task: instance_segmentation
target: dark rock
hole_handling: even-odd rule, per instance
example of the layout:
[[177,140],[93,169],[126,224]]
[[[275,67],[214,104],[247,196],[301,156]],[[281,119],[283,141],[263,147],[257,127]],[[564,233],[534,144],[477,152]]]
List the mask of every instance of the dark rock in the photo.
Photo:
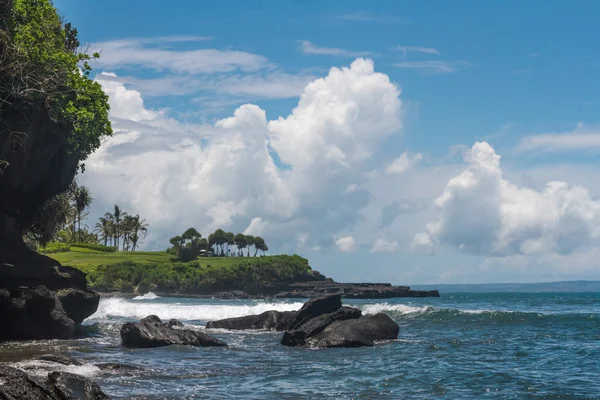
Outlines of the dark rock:
[[12,290],[0,289],[0,340],[47,339],[57,338],[62,339],[73,337],[75,330],[75,323],[67,315],[56,293],[43,286],[32,288]]
[[184,324],[180,321],[176,319],[171,319],[170,321],[169,319],[168,326],[171,327],[184,327]]
[[380,313],[373,315],[363,316],[357,319],[338,320],[332,323],[321,332],[311,337],[306,340],[306,345],[310,347],[351,347],[374,346],[374,341],[393,340],[397,339],[399,332],[399,326],[386,314]]
[[227,346],[225,343],[202,332],[189,329],[176,329],[162,322],[158,316],[151,315],[136,323],[128,322],[123,325],[120,332],[123,345],[128,347],[147,348],[166,346],[174,344],[198,346]]
[[361,299],[381,299],[392,298],[415,297],[439,297],[439,293],[436,289],[431,291],[413,290],[407,286],[393,286],[388,283],[339,283],[329,279],[305,282],[298,282],[287,285],[281,287],[279,292],[274,296],[278,298],[314,298],[331,294],[338,294],[344,298]]
[[289,346],[302,346],[306,344],[305,340],[323,331],[324,329],[335,321],[354,319],[359,318],[362,314],[361,310],[350,307],[343,306],[333,312],[318,315],[313,318],[308,319],[295,330],[289,330],[285,332],[281,340],[281,344]]
[[78,375],[62,372],[51,372],[45,382],[39,382],[30,377],[28,374],[18,369],[6,366],[0,366],[0,399],[5,400],[103,400],[110,399],[100,388],[97,384],[86,378]]
[[307,301],[298,312],[295,317],[289,325],[288,330],[295,330],[297,329],[308,320],[322,314],[334,312],[342,306],[341,297],[340,295],[329,295],[331,296],[321,297]]
[[76,325],[80,324],[88,317],[96,312],[99,304],[99,296],[96,292],[79,290],[81,289],[69,288],[71,289],[62,290],[58,292],[58,297],[68,317],[72,319]]
[[282,331],[287,329],[291,321],[293,320],[297,313],[292,311],[278,312],[280,311],[267,311],[257,315],[252,315],[207,322],[206,328],[211,329],[245,330],[259,330],[257,329],[267,330]]
[[288,346],[328,347],[350,347],[373,346],[375,341],[396,339],[399,332],[399,327],[389,316],[382,314],[363,316],[359,309],[341,306],[341,295],[334,295],[307,301],[303,306],[282,336],[281,344]]
[[18,369],[6,366],[0,366],[0,399],[5,400],[48,400],[59,399],[52,389],[48,388],[34,380],[26,373]]
[[96,383],[82,376],[66,372],[51,372],[48,376],[47,381],[47,385],[54,388],[54,391],[61,400],[101,400],[110,399],[100,388]]

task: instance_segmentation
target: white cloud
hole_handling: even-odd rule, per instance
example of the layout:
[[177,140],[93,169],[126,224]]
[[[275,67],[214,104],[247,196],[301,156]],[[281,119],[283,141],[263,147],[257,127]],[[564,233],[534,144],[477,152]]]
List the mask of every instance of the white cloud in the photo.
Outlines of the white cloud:
[[573,151],[579,150],[592,151],[600,151],[600,128],[587,126],[581,123],[577,125],[576,129],[570,132],[556,133],[549,133],[530,136],[522,138],[518,146],[518,151],[537,151],[543,153]]
[[394,64],[396,67],[408,69],[413,69],[428,73],[450,73],[455,72],[469,68],[471,64],[468,62],[463,60],[461,61],[416,61],[408,62],[410,61],[396,63]]
[[187,36],[134,39],[122,39],[91,44],[91,50],[101,52],[102,57],[93,62],[101,67],[136,68],[151,69],[189,74],[239,71],[255,71],[270,65],[267,59],[262,56],[242,51],[210,49],[177,49],[172,46],[179,42],[185,42],[196,41]]
[[[116,202],[129,212],[140,213],[151,225],[147,246],[166,247],[169,237],[192,225],[205,234],[219,227],[237,232],[259,230],[274,250],[286,244],[291,252],[295,248],[297,231],[306,234],[306,248],[329,248],[334,245],[333,237],[355,223],[359,216],[357,211],[368,202],[368,196],[360,190],[344,191],[353,185],[357,188],[367,181],[366,175],[380,158],[372,156],[389,135],[398,134],[402,126],[400,92],[386,75],[375,72],[372,60],[357,59],[348,67],[331,69],[326,77],[315,80],[306,86],[297,105],[290,114],[268,122],[264,110],[255,105],[247,104],[238,108],[231,117],[220,120],[213,125],[184,123],[171,118],[166,111],[148,109],[138,91],[125,87],[118,77],[101,75],[96,77],[109,95],[115,135],[87,160],[83,182],[90,187],[95,198],[93,215],[101,215]],[[276,166],[272,156],[275,152],[285,168]]]
[[570,187],[565,182],[549,181],[542,190],[520,187],[504,178],[500,164],[500,157],[487,142],[477,142],[467,155],[468,166],[464,171],[450,180],[441,196],[434,202],[441,212],[441,218],[427,225],[426,230],[418,239],[425,243],[428,235],[430,241],[452,245],[463,251],[481,254],[501,256],[515,254],[532,254],[553,253],[568,254],[597,242],[600,237],[600,202],[593,199],[586,188],[579,186]]
[[344,57],[359,57],[366,56],[370,54],[370,52],[364,51],[352,51],[340,48],[326,47],[317,46],[309,41],[301,40],[299,43],[299,48],[304,54],[319,55],[346,56]]
[[428,47],[408,46],[398,46],[393,49],[399,51],[400,51],[404,54],[405,58],[408,52],[415,52],[429,54],[439,55],[440,53],[437,49]]
[[395,241],[388,241],[382,238],[377,238],[373,244],[371,251],[374,252],[394,252],[398,250],[399,244]]
[[422,153],[411,154],[406,151],[400,155],[402,156],[395,159],[386,169],[386,174],[402,174],[409,170],[414,165],[421,161],[422,157]]
[[354,251],[355,247],[355,243],[354,239],[350,236],[346,236],[338,239],[337,239],[335,243],[338,248],[341,252],[350,252]]
[[251,221],[247,228],[243,231],[243,234],[247,235],[258,236],[262,235],[268,223],[267,221],[263,221],[261,217],[256,217],[251,220]]

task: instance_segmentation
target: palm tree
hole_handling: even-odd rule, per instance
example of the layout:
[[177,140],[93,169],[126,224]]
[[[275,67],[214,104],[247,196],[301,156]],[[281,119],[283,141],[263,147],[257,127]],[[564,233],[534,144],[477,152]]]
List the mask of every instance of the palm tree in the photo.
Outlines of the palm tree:
[[118,205],[114,205],[114,211],[111,215],[112,221],[114,225],[114,243],[115,249],[119,250],[119,239],[121,235],[121,227],[123,219],[127,216],[127,213],[122,211]]
[[238,249],[240,252],[240,256],[243,256],[243,249],[247,247],[246,236],[241,233],[238,233],[234,238],[235,244]]
[[77,215],[78,231],[78,240],[81,241],[81,224],[82,214],[85,210],[85,209],[89,207],[92,201],[92,198],[89,191],[84,185],[75,189],[74,198],[74,203],[76,210]]
[[98,222],[96,223],[94,232],[99,233],[104,242],[104,245],[107,247],[108,241],[112,234],[112,223],[108,213],[104,217],[100,217]]
[[137,247],[140,237],[140,233],[144,238],[147,233],[147,227],[149,226],[144,220],[140,220],[139,214],[136,214],[136,216],[131,218],[131,233],[130,238],[132,246],[132,251],[135,251]]
[[248,256],[249,258],[250,252],[250,248],[255,245],[254,244],[255,239],[254,236],[250,235],[246,235],[247,257]]

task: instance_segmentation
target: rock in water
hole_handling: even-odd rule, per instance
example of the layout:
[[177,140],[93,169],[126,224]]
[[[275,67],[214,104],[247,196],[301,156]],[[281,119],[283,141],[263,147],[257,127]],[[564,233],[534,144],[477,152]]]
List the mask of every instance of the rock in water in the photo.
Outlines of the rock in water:
[[0,366],[0,399],[7,400],[103,400],[110,399],[100,388],[96,383],[84,377],[73,374],[62,372],[53,372],[49,374],[47,380],[41,383],[33,379],[26,373],[18,369],[6,366]]
[[328,326],[321,332],[311,337],[306,341],[306,345],[310,347],[351,347],[374,346],[374,341],[389,340],[397,339],[399,332],[399,326],[386,314],[380,313],[374,315],[362,316],[357,319],[339,320],[335,321]]
[[287,329],[290,323],[295,317],[297,313],[292,311],[278,312],[280,311],[267,311],[257,315],[252,315],[240,317],[223,319],[224,320],[211,321],[207,323],[206,328],[211,329],[245,330],[257,330],[261,329],[266,330],[282,331]]
[[227,346],[227,344],[204,333],[195,330],[174,328],[162,322],[158,316],[151,315],[135,323],[128,322],[123,325],[120,332],[123,345],[128,347],[143,348],[149,348],[166,346],[176,344],[198,346]]
[[47,385],[54,388],[54,392],[58,395],[56,398],[70,400],[111,400],[100,388],[96,383],[82,376],[66,372],[51,372],[48,376],[47,381]]
[[351,347],[374,346],[375,341],[396,339],[399,332],[399,326],[388,316],[382,313],[363,317],[360,310],[356,308],[341,306],[341,295],[333,295],[311,300],[305,303],[281,338],[281,344],[288,346],[328,347]]

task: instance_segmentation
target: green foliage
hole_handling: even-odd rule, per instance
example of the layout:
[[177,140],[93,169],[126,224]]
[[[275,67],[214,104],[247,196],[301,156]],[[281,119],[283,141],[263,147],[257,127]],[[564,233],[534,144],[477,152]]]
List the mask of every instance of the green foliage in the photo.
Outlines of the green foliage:
[[39,251],[43,254],[52,254],[56,253],[69,252],[71,246],[65,243],[54,242],[48,244],[43,248]]
[[115,248],[110,246],[106,246],[98,244],[90,243],[73,243],[69,245],[73,247],[92,249],[91,250],[102,252],[115,252]]
[[311,279],[315,276],[309,265],[307,260],[297,255],[291,256],[282,255],[256,258],[248,258],[238,259],[236,264],[228,265],[224,264],[206,265],[198,261],[183,263],[136,263],[132,261],[127,261],[115,264],[105,264],[94,266],[76,267],[87,273],[89,285],[93,288],[107,291],[114,290],[121,291],[136,287],[141,293],[152,287],[161,292],[167,292],[207,294],[222,290],[243,290],[251,292],[286,282]]
[[91,70],[88,61],[98,54],[91,56],[78,50],[77,30],[69,24],[64,24],[50,0],[13,0],[0,19],[0,51],[2,58],[0,65],[0,111],[9,113],[22,112],[26,118],[26,110],[44,109],[51,120],[63,126],[68,153],[77,154],[79,160],[84,160],[100,145],[102,136],[113,134],[108,117],[109,108],[108,97],[98,83],[89,78]]

